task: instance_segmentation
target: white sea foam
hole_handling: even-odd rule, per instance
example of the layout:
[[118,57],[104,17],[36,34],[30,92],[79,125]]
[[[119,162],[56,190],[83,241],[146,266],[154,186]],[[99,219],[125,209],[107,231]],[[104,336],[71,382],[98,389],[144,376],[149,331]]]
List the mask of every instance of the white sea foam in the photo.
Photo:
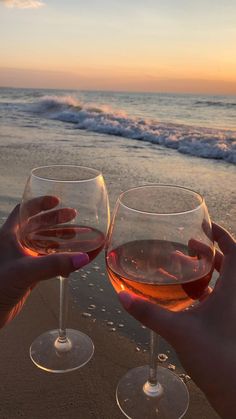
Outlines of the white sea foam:
[[216,159],[221,159],[236,165],[236,132],[216,129],[211,129],[178,124],[164,123],[154,120],[128,116],[122,111],[114,110],[108,106],[101,106],[97,104],[88,104],[80,102],[72,96],[46,96],[28,106],[28,110],[32,112],[42,114],[47,118],[54,119],[69,123],[73,123],[75,128],[110,135],[114,135],[137,140],[145,141],[156,144],[175,149],[181,153],[207,158]]

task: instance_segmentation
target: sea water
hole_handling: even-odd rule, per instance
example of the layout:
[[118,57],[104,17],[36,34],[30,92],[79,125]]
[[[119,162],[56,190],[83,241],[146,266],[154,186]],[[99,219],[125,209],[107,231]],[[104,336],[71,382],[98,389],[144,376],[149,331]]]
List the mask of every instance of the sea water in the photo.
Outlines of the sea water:
[[68,124],[74,130],[78,130],[78,137],[81,130],[105,135],[109,147],[109,136],[124,137],[130,141],[137,140],[176,150],[176,152],[209,159],[220,159],[231,164],[236,165],[236,96],[219,96],[180,94],[111,92],[76,91],[66,90],[24,89],[0,88],[0,123],[2,127],[6,126],[39,128],[58,120],[62,131]]

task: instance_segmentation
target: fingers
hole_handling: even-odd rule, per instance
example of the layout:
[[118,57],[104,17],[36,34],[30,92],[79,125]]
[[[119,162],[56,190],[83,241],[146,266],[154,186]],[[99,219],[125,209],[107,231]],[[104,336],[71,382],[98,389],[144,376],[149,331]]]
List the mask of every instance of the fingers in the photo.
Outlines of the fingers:
[[23,204],[24,212],[27,212],[27,217],[30,217],[42,211],[45,211],[53,208],[57,206],[59,202],[59,199],[55,196],[49,196],[45,195],[40,197],[34,198],[28,201]]
[[27,232],[32,231],[33,231],[39,228],[43,228],[65,223],[71,221],[75,218],[77,213],[75,209],[71,208],[62,208],[58,210],[49,211],[51,212],[41,213],[40,215],[36,215],[29,219],[28,223],[26,227]]
[[213,223],[212,226],[213,236],[214,240],[218,243],[220,249],[225,255],[230,253],[235,247],[236,243],[232,236],[231,236],[229,232],[228,232],[222,227],[215,223]]
[[215,255],[215,262],[214,260],[215,269],[219,272],[220,272],[224,258],[223,254],[219,251],[216,248]]
[[177,277],[173,275],[166,270],[162,268],[158,268],[156,272],[156,274],[158,278],[158,280],[164,281],[168,282],[167,281],[171,282],[169,281],[175,282],[177,281]]
[[190,276],[195,272],[199,270],[199,261],[197,257],[198,256],[190,256],[183,253],[177,250],[173,252],[171,256],[171,260],[173,263],[172,269],[174,269],[179,280],[183,279],[182,278],[190,275]]
[[[25,218],[25,219],[38,213],[42,211],[48,210],[54,208],[59,203],[59,199],[57,197],[53,196],[43,196],[41,197],[32,199],[23,205],[23,213],[25,214],[23,218]],[[18,204],[13,210],[8,217],[6,221],[2,227],[3,230],[8,230],[12,232],[15,232],[19,222],[20,205]],[[26,218],[26,213],[27,213],[27,217]]]
[[19,289],[31,287],[37,282],[59,276],[67,277],[72,272],[89,263],[89,256],[85,253],[64,253],[56,254],[57,253],[46,256],[38,257],[31,257],[31,256],[18,260],[13,266],[6,270],[5,277],[7,277],[8,285],[11,281],[11,285]]
[[[224,254],[231,252],[232,244],[236,242],[234,240],[231,236],[225,229],[215,223],[212,223],[213,238],[219,245]],[[189,240],[189,248],[204,255],[208,258],[213,258],[213,251],[211,247],[194,239]],[[220,272],[222,265],[224,257],[222,253],[216,249],[215,252],[215,269]]]
[[201,302],[207,299],[212,292],[213,291],[212,287],[208,286],[203,294],[200,296],[199,301]]
[[222,227],[213,222],[212,229],[213,227],[213,236],[214,240],[218,243],[220,249],[223,253],[216,251],[215,267],[220,273],[218,290],[220,288],[222,295],[226,295],[227,301],[230,306],[230,301],[235,299],[236,285],[235,277],[236,269],[236,243],[232,236]]
[[18,224],[19,218],[19,211],[20,205],[18,204],[12,211],[5,222],[2,227],[2,229],[11,231],[15,231],[16,228]]
[[140,298],[133,294],[123,291],[118,294],[121,303],[128,312],[139,321],[147,327],[151,329],[161,335],[170,342],[177,331],[177,325],[181,330],[181,319],[176,322],[177,317],[179,317],[179,313],[174,313],[170,311],[166,310],[155,304],[148,301],[148,300]]
[[186,254],[179,251],[174,251],[172,254],[172,262],[171,268],[174,272],[179,281],[183,281],[187,283],[188,281],[192,281],[194,278],[198,278],[207,274],[211,269],[213,264],[214,258],[214,254],[212,250],[211,257],[205,253],[201,254],[198,249],[196,256],[190,256]]
[[207,244],[195,239],[190,239],[188,243],[189,250],[194,252],[195,255],[209,259],[213,258],[214,253],[213,248],[214,250],[213,242],[211,248],[209,244]]
[[[193,239],[192,238],[189,242],[189,246],[191,250],[196,250],[194,251],[199,252],[209,260],[213,260],[214,252],[213,254],[213,249],[205,244]],[[215,258],[214,262],[215,268],[219,273],[223,262],[224,257],[220,251],[216,249],[215,250]]]

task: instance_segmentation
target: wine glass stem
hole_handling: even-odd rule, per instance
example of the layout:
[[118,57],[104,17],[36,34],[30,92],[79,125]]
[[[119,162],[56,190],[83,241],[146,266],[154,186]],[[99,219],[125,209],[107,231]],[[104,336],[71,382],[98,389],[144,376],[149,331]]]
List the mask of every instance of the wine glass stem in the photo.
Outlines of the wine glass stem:
[[66,329],[66,324],[68,309],[68,279],[61,276],[59,277],[60,283],[60,302],[59,323],[59,339],[58,337],[59,342],[64,342],[67,340]]
[[158,383],[157,364],[158,342],[158,336],[155,332],[151,331],[150,336],[150,351],[149,370],[149,374],[148,379],[145,383],[143,387],[143,390],[145,394],[149,397],[161,397],[163,394],[163,388],[159,382]]
[[150,351],[149,370],[149,376],[148,380],[151,385],[156,386],[157,384],[157,360],[158,344],[158,340],[159,340],[158,336],[155,332],[151,331],[150,334]]

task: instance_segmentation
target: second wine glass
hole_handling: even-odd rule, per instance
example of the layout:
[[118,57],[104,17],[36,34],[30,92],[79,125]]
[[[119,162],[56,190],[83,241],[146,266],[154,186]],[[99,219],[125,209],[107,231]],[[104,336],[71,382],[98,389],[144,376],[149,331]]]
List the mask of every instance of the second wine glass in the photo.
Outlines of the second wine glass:
[[[83,252],[88,254],[90,261],[94,259],[103,248],[109,223],[109,208],[108,197],[104,179],[101,173],[94,169],[80,166],[66,165],[55,165],[40,167],[33,169],[26,184],[20,209],[19,238],[24,248],[37,256],[58,252]],[[30,356],[32,360],[38,367],[50,372],[60,373],[74,370],[86,364],[93,355],[94,347],[92,340],[85,334],[79,331],[66,328],[68,279],[60,276],[60,303],[59,328],[44,333],[33,342],[30,348]]]
[[[106,247],[106,261],[109,278],[117,293],[126,291],[147,299],[169,310],[178,311],[185,309],[207,295],[209,282],[212,274],[214,255],[214,248],[211,233],[211,224],[204,199],[198,193],[182,187],[167,185],[148,185],[131,189],[121,194],[116,204],[108,235]],[[157,367],[157,335],[151,331],[151,342],[150,365],[136,368],[128,372],[121,380],[118,385],[116,395],[118,405],[126,417],[134,419],[178,419],[183,417],[188,407],[189,399],[188,391],[186,386],[178,375],[163,367]]]

